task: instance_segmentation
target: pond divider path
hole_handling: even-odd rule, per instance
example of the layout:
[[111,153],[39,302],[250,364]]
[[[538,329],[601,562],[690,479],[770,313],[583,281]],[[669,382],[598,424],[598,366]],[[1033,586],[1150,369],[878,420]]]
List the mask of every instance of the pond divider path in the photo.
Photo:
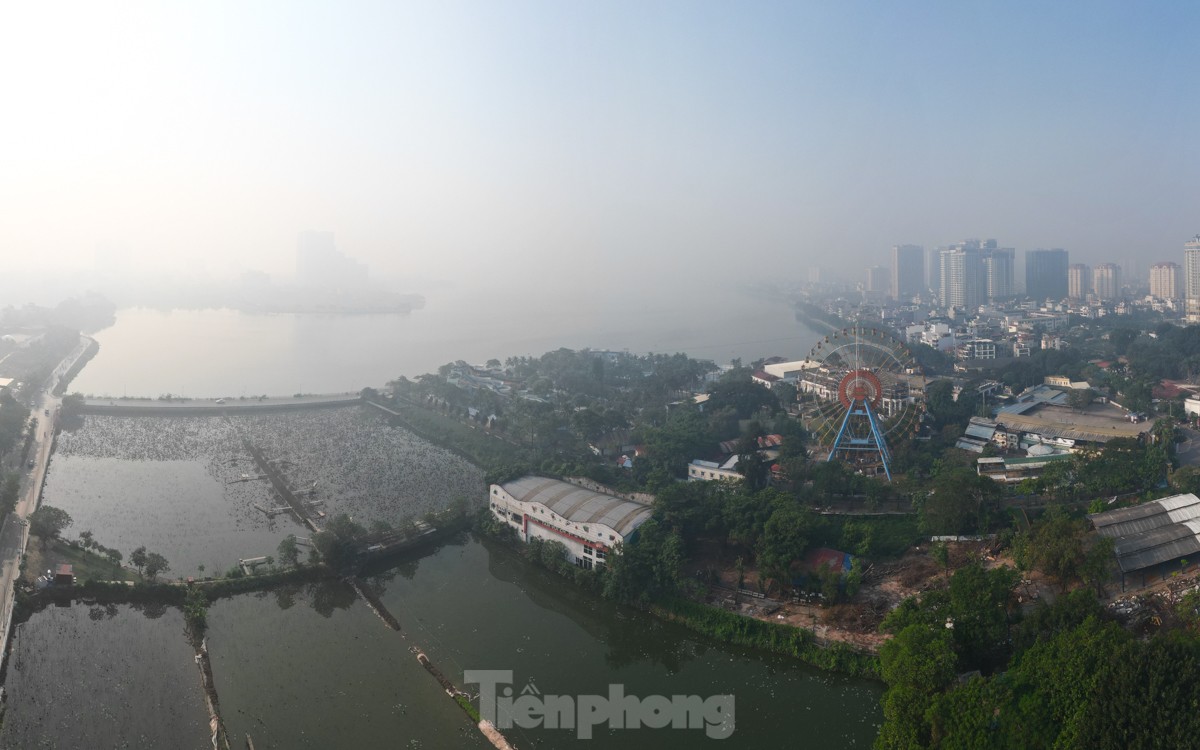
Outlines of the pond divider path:
[[[469,694],[457,687],[429,658],[420,647],[414,644],[409,646],[409,650],[430,675],[435,678],[449,697],[475,722],[478,729],[492,745],[500,750],[516,750],[515,746],[510,743],[489,721],[480,719],[466,709],[462,702],[470,700]],[[408,641],[407,637],[402,631],[398,620],[389,612],[384,604],[369,586],[359,579],[354,578],[347,581],[367,605],[389,629],[394,630]]]
[[310,516],[308,508],[316,503],[303,503],[299,501],[282,472],[266,458],[261,450],[251,443],[249,439],[226,414],[222,414],[225,420],[238,436],[247,452],[251,455],[262,474],[268,479],[280,498],[284,500],[298,519],[314,532],[319,532],[320,528]]
[[195,660],[200,671],[206,706],[210,717],[211,742],[214,750],[230,750],[227,733],[220,715],[219,704],[207,648],[207,640],[203,639],[196,648]]

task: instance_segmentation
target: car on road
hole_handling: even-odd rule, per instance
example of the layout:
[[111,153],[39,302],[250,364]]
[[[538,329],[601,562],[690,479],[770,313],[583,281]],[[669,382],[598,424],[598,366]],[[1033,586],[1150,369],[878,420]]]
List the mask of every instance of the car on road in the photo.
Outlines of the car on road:
[[27,463],[28,468],[32,469],[35,465],[35,460],[33,459],[29,459]]

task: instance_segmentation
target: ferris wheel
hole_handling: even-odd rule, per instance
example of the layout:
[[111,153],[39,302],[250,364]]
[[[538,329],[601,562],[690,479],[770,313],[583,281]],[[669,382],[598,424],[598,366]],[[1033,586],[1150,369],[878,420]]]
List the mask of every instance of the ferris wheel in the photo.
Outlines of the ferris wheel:
[[919,428],[925,383],[924,375],[907,347],[895,336],[880,329],[858,324],[831,334],[816,345],[807,357],[804,390],[814,398],[807,412],[807,426],[818,445],[828,448],[827,460],[845,460],[862,468],[880,471],[891,479],[889,443],[910,437]]

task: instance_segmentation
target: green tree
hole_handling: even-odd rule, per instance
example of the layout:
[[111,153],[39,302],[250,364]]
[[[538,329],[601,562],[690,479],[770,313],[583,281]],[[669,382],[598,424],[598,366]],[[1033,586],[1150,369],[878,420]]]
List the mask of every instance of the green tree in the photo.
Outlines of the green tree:
[[876,740],[876,747],[882,750],[917,748],[929,746],[930,728],[925,716],[936,695],[954,679],[956,672],[956,662],[949,630],[914,624],[903,629],[880,647],[881,674],[888,687],[883,699],[884,724]]
[[0,511],[6,514],[15,510],[19,498],[20,484],[20,475],[16,472],[9,472],[4,475],[3,481],[0,485]]
[[951,578],[949,590],[949,611],[954,643],[963,665],[988,670],[1003,664],[1008,655],[1009,627],[1009,609],[1013,588],[1019,578],[1015,570],[1003,566],[987,570],[977,560],[959,569]]
[[152,579],[156,578],[158,573],[168,571],[170,568],[168,561],[161,554],[154,552],[146,553],[144,565],[145,574]]
[[811,514],[800,508],[793,505],[779,508],[772,513],[765,525],[759,547],[758,559],[761,571],[767,576],[786,583],[790,580],[788,572],[792,562],[802,558],[807,549],[813,526]]
[[42,548],[45,549],[48,540],[59,538],[62,531],[72,523],[72,518],[66,511],[52,506],[42,505],[28,517],[30,532],[37,536],[41,539]]
[[327,564],[336,569],[344,568],[354,562],[357,556],[359,539],[366,535],[366,529],[345,514],[339,514],[328,523],[323,531],[314,534],[312,540],[321,557]]
[[185,619],[191,630],[193,637],[198,638],[202,636],[207,627],[207,611],[209,603],[207,596],[202,588],[197,586],[190,586],[186,592],[183,608]]
[[992,479],[979,475],[971,469],[956,467],[940,471],[934,480],[931,490],[921,503],[921,528],[925,533],[940,535],[957,535],[978,533],[986,530],[1001,492],[1000,486]]
[[288,534],[279,544],[277,550],[281,559],[288,564],[294,566],[298,564],[299,550],[296,534]]
[[756,437],[748,434],[739,441],[737,469],[738,473],[742,475],[744,484],[751,491],[766,487],[770,467],[759,452]]
[[131,553],[129,559],[131,564],[140,572],[143,570],[147,562],[147,552],[145,546],[140,546]]

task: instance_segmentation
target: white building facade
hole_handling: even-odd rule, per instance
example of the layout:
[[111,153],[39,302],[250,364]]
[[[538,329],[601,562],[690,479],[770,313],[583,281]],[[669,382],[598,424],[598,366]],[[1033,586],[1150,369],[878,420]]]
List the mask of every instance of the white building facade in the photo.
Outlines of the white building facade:
[[521,541],[526,543],[535,538],[563,543],[567,550],[567,559],[579,567],[589,569],[604,567],[614,548],[633,538],[641,524],[651,517],[651,507],[626,498],[589,489],[568,482],[536,476],[528,476],[502,484],[492,484],[489,489],[489,507],[494,516],[514,529]]
[[1200,323],[1200,234],[1185,244],[1184,255],[1184,280],[1186,300],[1186,321],[1193,324]]

